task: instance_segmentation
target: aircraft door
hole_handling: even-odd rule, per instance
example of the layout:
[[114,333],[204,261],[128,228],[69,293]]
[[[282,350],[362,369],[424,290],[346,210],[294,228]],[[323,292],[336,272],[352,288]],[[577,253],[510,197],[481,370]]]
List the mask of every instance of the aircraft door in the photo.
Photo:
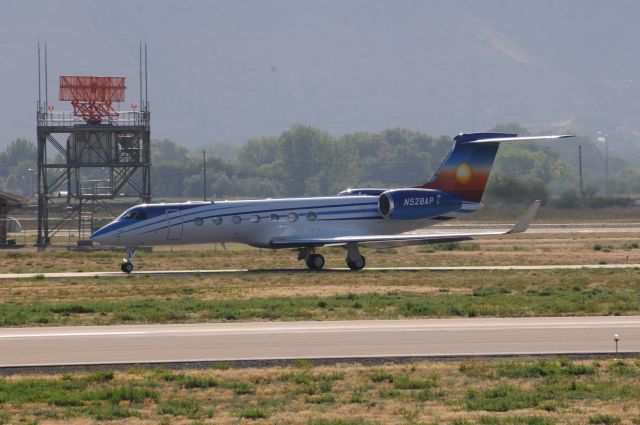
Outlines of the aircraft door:
[[175,210],[167,210],[166,213],[168,226],[167,240],[177,240],[181,239],[183,232],[183,225],[182,216],[180,210]]

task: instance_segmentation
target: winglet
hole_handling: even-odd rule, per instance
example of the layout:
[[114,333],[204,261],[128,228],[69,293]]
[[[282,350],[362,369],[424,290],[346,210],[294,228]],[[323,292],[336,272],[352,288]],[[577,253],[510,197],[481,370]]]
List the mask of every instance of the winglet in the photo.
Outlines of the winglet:
[[513,227],[506,233],[509,234],[520,233],[525,232],[528,228],[531,222],[535,216],[541,204],[542,200],[535,200],[531,205],[524,213]]

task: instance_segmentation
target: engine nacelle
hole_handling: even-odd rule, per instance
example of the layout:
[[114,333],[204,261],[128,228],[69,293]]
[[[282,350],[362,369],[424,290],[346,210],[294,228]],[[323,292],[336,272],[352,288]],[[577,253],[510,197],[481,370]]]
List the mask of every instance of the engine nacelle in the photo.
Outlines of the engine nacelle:
[[414,220],[431,218],[460,208],[462,204],[462,200],[458,196],[438,190],[430,189],[397,189],[384,192],[379,196],[378,207],[381,214],[385,219],[404,220]]

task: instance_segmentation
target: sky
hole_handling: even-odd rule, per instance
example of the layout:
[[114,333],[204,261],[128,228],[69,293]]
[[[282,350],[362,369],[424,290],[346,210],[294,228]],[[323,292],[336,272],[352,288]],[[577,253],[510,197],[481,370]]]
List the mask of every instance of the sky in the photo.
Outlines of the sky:
[[192,147],[221,142],[239,144],[251,138],[278,134],[295,123],[311,124],[337,135],[357,131],[376,131],[391,127],[403,127],[435,135],[486,130],[502,122],[516,122],[535,131],[592,134],[599,130],[609,133],[612,149],[638,148],[640,133],[640,59],[637,54],[639,1],[553,0],[538,1],[516,0],[325,0],[164,1],[114,0],[107,2],[71,0],[43,1],[0,0],[0,147],[21,136],[35,141],[35,109],[37,97],[37,42],[48,45],[49,99],[57,111],[71,109],[70,104],[57,101],[59,75],[110,75],[127,77],[127,99],[122,109],[138,98],[138,45],[143,40],[149,48],[149,96],[151,105],[153,138],[169,138]]

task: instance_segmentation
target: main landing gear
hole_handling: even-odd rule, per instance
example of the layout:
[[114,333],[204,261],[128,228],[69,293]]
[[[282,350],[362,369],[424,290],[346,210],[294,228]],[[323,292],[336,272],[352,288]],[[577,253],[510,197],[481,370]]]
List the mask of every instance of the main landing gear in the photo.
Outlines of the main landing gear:
[[[314,247],[299,248],[298,260],[305,260],[307,267],[311,270],[320,270],[325,266],[325,261],[323,256],[314,252]],[[346,245],[347,252],[346,261],[347,265],[350,269],[355,271],[363,269],[365,267],[366,263],[365,257],[360,254],[357,244],[351,243]]]
[[127,255],[125,259],[123,259],[123,263],[121,265],[121,271],[125,273],[130,273],[133,271],[134,267],[132,263],[132,262],[135,257],[136,253],[136,249],[132,248],[131,248],[127,250]]
[[347,265],[351,270],[355,271],[363,269],[366,265],[366,261],[365,257],[360,254],[357,244],[353,243],[346,244],[347,253],[346,260]]
[[323,256],[319,254],[315,254],[313,248],[300,248],[299,251],[298,260],[304,259],[307,266],[310,270],[320,270],[324,267],[325,261]]

